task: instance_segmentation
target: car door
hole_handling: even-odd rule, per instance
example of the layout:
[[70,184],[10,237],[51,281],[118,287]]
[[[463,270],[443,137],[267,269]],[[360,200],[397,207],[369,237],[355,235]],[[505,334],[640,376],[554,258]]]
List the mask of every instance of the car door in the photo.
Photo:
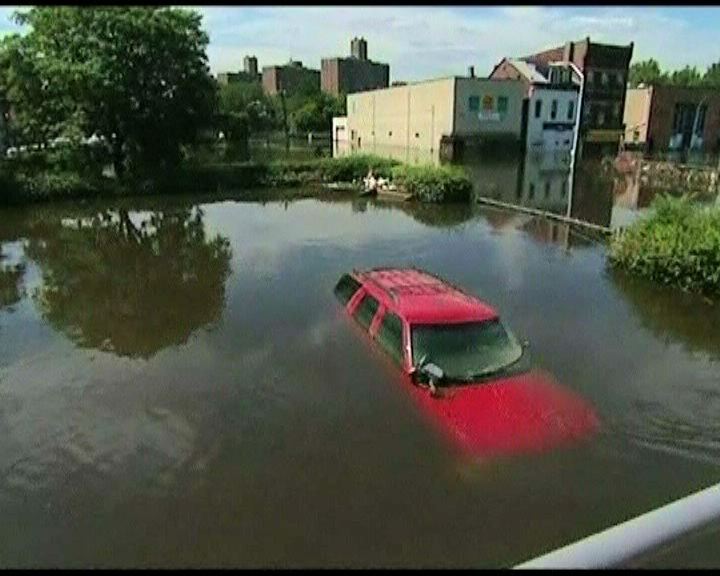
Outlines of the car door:
[[377,322],[375,329],[375,339],[381,349],[388,354],[393,361],[401,367],[404,367],[404,331],[403,322],[399,316],[388,310],[381,310],[382,315]]

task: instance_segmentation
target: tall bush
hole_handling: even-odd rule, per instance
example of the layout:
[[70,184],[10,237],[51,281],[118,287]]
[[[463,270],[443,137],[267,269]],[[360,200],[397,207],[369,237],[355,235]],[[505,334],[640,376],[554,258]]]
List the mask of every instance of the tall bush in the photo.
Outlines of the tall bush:
[[654,214],[636,223],[612,241],[608,260],[612,266],[663,284],[678,286],[683,289],[720,297],[720,208],[692,204],[689,200],[661,196],[653,204]]

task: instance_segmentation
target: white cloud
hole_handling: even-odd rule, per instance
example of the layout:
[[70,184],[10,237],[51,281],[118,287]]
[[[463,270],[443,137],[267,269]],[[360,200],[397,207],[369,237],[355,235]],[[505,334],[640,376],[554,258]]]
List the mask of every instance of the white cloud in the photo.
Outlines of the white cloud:
[[659,8],[637,8],[630,10],[611,7],[572,10],[545,7],[471,8],[461,9],[441,7],[283,7],[258,9],[213,7],[202,9],[211,39],[209,51],[210,64],[214,71],[240,68],[244,54],[254,53],[262,66],[286,61],[291,57],[302,60],[308,66],[319,68],[321,57],[348,54],[350,38],[362,34],[368,41],[370,58],[390,63],[391,78],[409,80],[464,73],[468,65],[474,64],[479,73],[488,73],[503,56],[518,56],[562,44],[567,40],[591,36],[595,41],[624,44],[635,42],[635,59],[654,57],[665,67],[674,68],[688,63],[704,67],[719,56],[706,49],[716,43],[712,27],[692,30],[686,21],[666,16]]

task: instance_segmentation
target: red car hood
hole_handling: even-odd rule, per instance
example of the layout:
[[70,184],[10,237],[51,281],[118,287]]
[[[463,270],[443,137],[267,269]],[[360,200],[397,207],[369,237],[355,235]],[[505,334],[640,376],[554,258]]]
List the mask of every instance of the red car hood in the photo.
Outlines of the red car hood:
[[488,456],[528,452],[541,452],[591,435],[599,428],[599,421],[592,407],[575,393],[560,386],[548,375],[536,370],[522,374],[481,383],[441,388],[441,396],[431,396],[428,391],[411,383],[411,394],[424,412],[460,450],[472,456]]

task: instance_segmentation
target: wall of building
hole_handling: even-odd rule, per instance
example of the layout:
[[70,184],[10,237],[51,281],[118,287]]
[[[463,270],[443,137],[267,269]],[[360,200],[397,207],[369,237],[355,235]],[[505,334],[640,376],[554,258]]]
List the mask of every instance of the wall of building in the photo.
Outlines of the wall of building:
[[280,90],[284,90],[289,94],[296,92],[306,85],[313,85],[320,89],[320,71],[292,65],[286,65],[284,66],[272,66],[263,68],[262,77],[263,88],[266,94],[273,95],[277,94]]
[[323,91],[336,95],[343,93],[346,94],[389,87],[389,66],[385,64],[352,58],[331,58],[322,60],[321,73],[321,86]]
[[654,151],[665,151],[669,149],[674,135],[673,125],[676,103],[688,103],[696,106],[703,102],[707,106],[702,134],[694,138],[692,144],[698,149],[709,152],[716,152],[720,147],[720,91],[715,89],[687,88],[672,86],[654,86],[652,94],[648,134],[648,143]]
[[[481,137],[520,140],[522,129],[522,107],[525,91],[524,83],[519,80],[498,80],[479,78],[457,78],[455,93],[455,114],[453,135],[463,137]],[[479,103],[479,108],[475,109],[474,103]]]
[[417,150],[438,150],[441,136],[452,134],[455,78],[449,78],[347,95],[348,128],[352,145],[358,150],[369,150],[373,147],[382,149]]
[[624,117],[625,131],[624,140],[627,145],[645,145],[647,141],[652,95],[652,87],[629,89],[627,91],[624,110]]
[[225,72],[217,74],[217,80],[218,84],[223,85],[240,82],[261,82],[261,77],[259,74],[254,76],[243,71],[239,72]]
[[[529,100],[527,124],[527,144],[529,149],[540,148],[550,151],[556,151],[571,152],[573,143],[578,111],[578,90],[538,87],[534,87],[531,91]],[[553,102],[557,103],[556,113],[554,119],[552,114]]]

